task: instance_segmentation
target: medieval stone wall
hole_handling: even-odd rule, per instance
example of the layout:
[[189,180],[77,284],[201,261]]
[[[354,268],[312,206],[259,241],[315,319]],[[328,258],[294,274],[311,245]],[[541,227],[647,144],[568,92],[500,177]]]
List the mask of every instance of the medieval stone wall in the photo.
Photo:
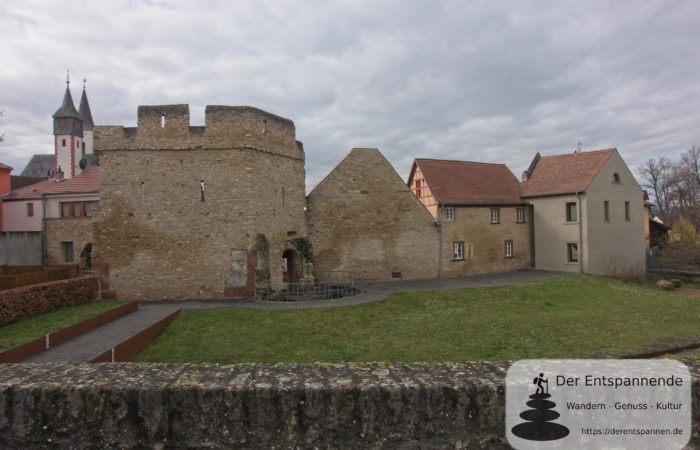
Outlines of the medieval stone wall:
[[120,297],[141,298],[212,298],[230,296],[230,291],[245,287],[248,270],[246,254],[255,248],[257,238],[262,235],[269,244],[269,255],[258,255],[257,260],[270,261],[269,276],[273,284],[282,284],[282,253],[289,248],[294,249],[293,240],[306,237],[304,217],[304,154],[300,143],[296,141],[292,122],[249,107],[206,107],[206,127],[189,127],[188,105],[139,107],[137,128],[95,127],[95,148],[102,166],[101,199],[95,213],[93,259],[108,270],[110,286]]
[[309,236],[313,246],[315,266],[317,270],[351,271],[363,279],[391,279],[393,274],[405,279],[437,277],[438,237],[432,216],[413,194],[386,159],[375,149],[354,149],[308,196],[308,210]]
[[[61,264],[77,264],[81,262],[80,255],[86,244],[93,242],[92,218],[60,218],[46,219],[46,247],[48,264],[52,265]],[[63,242],[72,242],[74,256],[73,261],[66,261],[64,251],[62,247]]]
[[[328,448],[505,450],[511,448],[506,439],[505,375],[510,363],[436,364],[337,364],[315,365],[309,364],[205,365],[145,364],[0,364],[0,448],[31,449],[66,448],[84,449],[109,448],[135,449],[140,448]],[[700,448],[700,363],[686,360],[692,374],[692,433],[687,449]]]
[[[513,270],[530,267],[530,250],[529,217],[527,217],[527,206],[497,206],[499,213],[499,223],[491,224],[491,207],[454,207],[454,220],[447,220],[444,209],[440,210],[442,226],[442,260],[441,276],[460,276],[468,274]],[[464,242],[464,259],[455,259],[454,242]],[[511,258],[505,255],[505,240],[511,240],[513,245]],[[517,223],[516,208],[524,208],[525,222]]]

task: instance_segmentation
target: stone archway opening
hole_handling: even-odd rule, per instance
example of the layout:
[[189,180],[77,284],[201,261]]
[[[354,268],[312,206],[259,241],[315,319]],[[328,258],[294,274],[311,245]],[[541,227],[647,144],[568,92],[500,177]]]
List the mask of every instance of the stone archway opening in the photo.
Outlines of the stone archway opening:
[[283,252],[283,283],[297,283],[298,281],[297,267],[298,261],[297,262],[298,256],[297,252],[291,249],[289,249]]

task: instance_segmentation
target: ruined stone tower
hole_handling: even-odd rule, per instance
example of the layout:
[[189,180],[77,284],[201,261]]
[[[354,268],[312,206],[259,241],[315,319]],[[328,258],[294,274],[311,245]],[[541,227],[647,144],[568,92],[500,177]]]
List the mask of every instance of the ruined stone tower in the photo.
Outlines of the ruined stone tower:
[[173,298],[232,297],[250,295],[255,281],[268,281],[276,287],[303,277],[304,263],[298,248],[306,248],[304,151],[301,143],[295,140],[295,127],[292,121],[251,107],[206,106],[204,127],[189,126],[189,105],[139,106],[137,127],[95,126],[94,143],[102,168],[101,200],[94,219],[94,257],[109,288],[121,296],[135,298]]

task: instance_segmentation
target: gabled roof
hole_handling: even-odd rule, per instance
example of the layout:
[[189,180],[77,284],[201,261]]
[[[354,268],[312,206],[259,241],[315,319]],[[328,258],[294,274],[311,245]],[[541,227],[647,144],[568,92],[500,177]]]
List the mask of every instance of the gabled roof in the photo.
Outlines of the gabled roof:
[[523,203],[519,196],[519,188],[517,179],[505,164],[428,159],[416,159],[409,178],[413,176],[416,167],[419,167],[427,185],[440,204],[447,205],[478,205],[519,204]]
[[83,121],[83,130],[93,130],[94,124],[85,88],[83,86],[83,90],[79,108],[79,113]]
[[532,197],[568,194],[585,191],[613,153],[617,152],[616,148],[609,149],[540,157],[538,153],[527,173],[527,179],[521,183],[521,197]]
[[0,169],[9,170],[13,170],[13,168],[4,164],[0,163]]
[[44,195],[77,194],[85,193],[86,194],[99,192],[100,180],[100,166],[92,166],[87,168],[79,175],[71,179],[61,180],[51,179],[27,186],[13,191],[3,197],[3,201],[14,201],[32,199],[39,199]]
[[79,113],[76,109],[74,105],[68,83],[67,85],[62,104],[57,111],[53,114],[52,118],[63,118],[70,117],[74,118],[81,119],[81,115]]
[[49,176],[49,171],[54,169],[55,158],[55,154],[34,154],[20,175],[22,176],[41,177],[45,178]]

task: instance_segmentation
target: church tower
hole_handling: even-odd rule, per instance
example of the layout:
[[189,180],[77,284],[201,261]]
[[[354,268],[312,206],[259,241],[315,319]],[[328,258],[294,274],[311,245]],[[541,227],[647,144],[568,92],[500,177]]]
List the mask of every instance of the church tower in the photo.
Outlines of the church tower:
[[80,114],[76,109],[73,102],[69,87],[70,80],[67,80],[67,84],[62,105],[53,115],[55,143],[55,150],[54,169],[56,177],[61,177],[61,172],[65,178],[72,178],[78,175],[82,171],[79,165],[80,159],[82,158],[83,138],[83,120]]

